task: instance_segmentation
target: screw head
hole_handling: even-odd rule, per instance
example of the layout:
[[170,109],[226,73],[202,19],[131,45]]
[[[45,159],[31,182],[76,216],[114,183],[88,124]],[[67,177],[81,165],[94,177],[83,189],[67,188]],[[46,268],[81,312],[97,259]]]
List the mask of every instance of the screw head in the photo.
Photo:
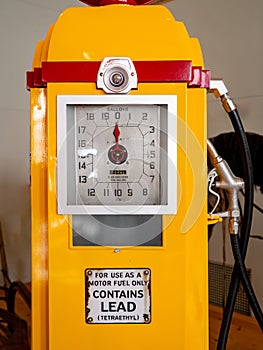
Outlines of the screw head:
[[93,318],[92,317],[88,317],[87,320],[88,323],[92,323],[93,322]]
[[149,323],[150,321],[150,319],[148,315],[144,315],[144,321],[145,323]]

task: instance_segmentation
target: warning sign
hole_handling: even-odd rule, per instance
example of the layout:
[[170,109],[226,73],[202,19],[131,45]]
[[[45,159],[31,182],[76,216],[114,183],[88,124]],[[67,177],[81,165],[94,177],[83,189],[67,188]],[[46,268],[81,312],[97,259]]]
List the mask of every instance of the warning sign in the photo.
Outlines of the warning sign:
[[134,323],[143,324],[150,323],[151,319],[150,310],[150,290],[151,272],[149,268],[141,269],[94,269],[86,269],[85,274],[86,281],[85,285],[86,303],[86,322],[89,324],[98,324],[116,323],[129,324]]

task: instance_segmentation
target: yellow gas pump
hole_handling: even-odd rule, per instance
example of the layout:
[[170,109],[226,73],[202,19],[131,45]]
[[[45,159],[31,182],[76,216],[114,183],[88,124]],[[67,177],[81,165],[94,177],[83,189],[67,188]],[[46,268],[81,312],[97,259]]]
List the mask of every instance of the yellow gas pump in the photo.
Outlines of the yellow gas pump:
[[203,350],[208,348],[207,218],[206,198],[207,186],[206,153],[206,90],[209,86],[209,72],[203,69],[203,62],[198,40],[189,37],[183,23],[176,21],[164,6],[138,6],[133,2],[112,1],[102,3],[86,2],[97,7],[67,9],[50,29],[45,39],[37,45],[32,70],[26,77],[31,96],[31,182],[32,216],[32,344],[33,350],[90,349],[186,349]]

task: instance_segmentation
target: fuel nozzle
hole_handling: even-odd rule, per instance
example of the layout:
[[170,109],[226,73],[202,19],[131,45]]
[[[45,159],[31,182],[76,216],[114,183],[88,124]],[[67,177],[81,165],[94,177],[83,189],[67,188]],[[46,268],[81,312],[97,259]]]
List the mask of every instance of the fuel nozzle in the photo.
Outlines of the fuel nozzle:
[[230,168],[228,164],[217,152],[211,141],[207,141],[209,155],[211,162],[215,169],[220,180],[215,182],[215,186],[220,189],[227,191],[228,201],[228,209],[226,212],[218,213],[216,214],[222,217],[229,217],[229,230],[230,234],[238,234],[239,230],[239,223],[240,211],[238,203],[238,194],[240,190],[244,187],[244,181],[240,178],[235,176]]

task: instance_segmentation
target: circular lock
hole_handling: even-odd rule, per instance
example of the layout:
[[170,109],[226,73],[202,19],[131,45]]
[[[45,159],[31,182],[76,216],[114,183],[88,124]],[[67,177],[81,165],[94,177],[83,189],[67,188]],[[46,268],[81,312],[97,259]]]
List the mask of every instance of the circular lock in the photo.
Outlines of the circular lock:
[[137,89],[138,80],[136,72],[134,65],[132,61],[129,57],[107,57],[102,60],[97,75],[97,88],[102,89],[109,94],[116,94],[118,93],[125,94],[129,93],[131,89]]
[[103,80],[106,87],[113,92],[117,92],[115,93],[121,92],[126,89],[129,83],[129,74],[125,68],[120,66],[112,66],[106,70],[103,76]]

